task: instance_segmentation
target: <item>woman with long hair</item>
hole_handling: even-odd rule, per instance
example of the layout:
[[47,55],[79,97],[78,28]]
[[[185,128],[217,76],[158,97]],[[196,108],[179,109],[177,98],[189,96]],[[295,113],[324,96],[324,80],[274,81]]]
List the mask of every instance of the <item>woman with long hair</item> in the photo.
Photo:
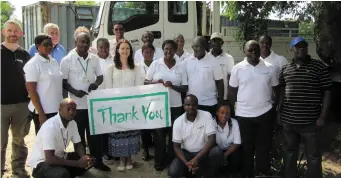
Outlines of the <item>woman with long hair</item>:
[[241,143],[241,139],[238,122],[235,119],[231,118],[230,108],[228,104],[223,104],[218,106],[217,111],[217,116],[216,120],[217,126],[216,138],[216,142],[218,146],[221,150],[221,154],[216,156],[217,160],[220,160],[223,166],[222,167],[224,171],[228,171],[228,173],[234,175],[240,170],[241,166],[241,154],[239,148]]
[[[110,65],[107,70],[107,75],[105,82],[105,88],[119,88],[135,86],[143,85],[144,81],[144,75],[142,72],[140,67],[135,65],[133,57],[133,53],[131,44],[127,40],[123,39],[118,42],[116,48],[114,60],[114,64]],[[133,168],[133,164],[132,162],[131,155],[136,155],[140,150],[140,130],[133,130],[131,131],[124,131],[120,132],[110,133],[108,139],[109,155],[113,157],[120,157],[120,163],[117,169],[120,171],[129,170]]]

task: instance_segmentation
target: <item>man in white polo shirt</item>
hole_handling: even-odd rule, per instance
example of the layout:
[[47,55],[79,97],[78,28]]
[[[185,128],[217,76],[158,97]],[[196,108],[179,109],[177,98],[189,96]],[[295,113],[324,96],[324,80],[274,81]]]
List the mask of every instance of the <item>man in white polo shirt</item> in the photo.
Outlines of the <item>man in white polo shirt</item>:
[[[42,126],[38,133],[32,148],[32,152],[27,164],[32,168],[32,176],[36,178],[69,178],[82,175],[86,170],[92,167],[94,160],[95,159],[85,154],[84,148],[79,135],[76,122],[74,121],[76,114],[76,105],[75,101],[69,98],[66,98],[61,101],[58,114],[45,122]],[[67,153],[65,151],[71,141],[74,145],[75,152]]]
[[[148,31],[147,31],[142,34],[142,38],[141,39],[143,43],[144,44],[148,43],[153,44],[154,40],[154,36],[152,32]],[[144,58],[142,54],[142,49],[138,49],[140,50],[137,50],[134,56],[135,63],[139,63],[144,60]],[[162,57],[163,57],[163,50],[160,48],[155,47],[155,52],[153,58],[153,60],[156,60]]]
[[104,171],[108,171],[111,169],[102,163],[102,158],[103,154],[102,149],[102,142],[101,135],[90,135],[87,102],[87,97],[88,93],[92,91],[97,89],[99,85],[103,82],[103,78],[102,71],[100,65],[100,60],[97,56],[93,54],[88,52],[90,45],[90,37],[89,33],[85,32],[76,33],[75,40],[76,47],[75,51],[71,51],[66,57],[62,59],[61,65],[61,69],[63,76],[63,88],[69,92],[69,96],[74,99],[78,106],[77,110],[77,114],[75,120],[77,124],[79,133],[84,147],[85,147],[85,132],[86,130],[87,140],[89,145],[90,153],[98,160],[94,166],[97,169]]
[[205,37],[200,36],[195,38],[192,47],[194,52],[193,55],[186,59],[184,66],[186,70],[188,78],[188,94],[192,94],[198,97],[199,103],[198,109],[210,112],[215,118],[216,114],[217,96],[218,91],[219,104],[223,102],[224,95],[224,91],[223,74],[220,68],[214,60],[211,54],[206,53],[206,49],[208,45]]
[[257,41],[251,40],[246,43],[244,47],[245,59],[233,67],[229,83],[229,100],[232,107],[236,103],[236,110],[235,114],[239,124],[242,142],[243,158],[243,172],[247,178],[254,178],[254,171],[253,167],[254,163],[254,154],[256,151],[256,167],[259,172],[264,175],[268,175],[270,170],[270,153],[274,121],[275,119],[275,111],[273,107],[272,95],[279,83],[275,68],[272,64],[260,59],[260,47]]
[[270,36],[266,35],[262,35],[259,39],[259,43],[261,50],[261,55],[260,59],[261,59],[271,64],[276,68],[276,72],[279,78],[279,75],[283,66],[287,64],[288,62],[286,58],[277,54],[272,50],[271,49],[272,43],[272,39]]
[[197,109],[198,105],[198,100],[196,96],[192,95],[186,95],[184,103],[184,108],[186,112],[176,119],[173,126],[173,148],[176,154],[176,158],[172,162],[168,169],[168,173],[171,178],[180,178],[184,173],[186,166],[190,172],[198,177],[211,178],[216,177],[217,170],[219,166],[215,164],[217,163],[216,158],[213,156],[217,155],[220,150],[216,145],[215,147],[216,139],[216,129],[214,121],[210,113]]
[[174,56],[174,57],[180,64],[184,62],[185,59],[191,55],[191,54],[187,52],[184,48],[185,42],[184,38],[182,34],[177,34],[176,36],[175,34],[174,40],[177,44],[177,50],[175,55]]
[[224,86],[224,101],[226,102],[228,98],[227,99],[228,87],[228,80],[229,80],[232,68],[234,65],[234,58],[230,55],[224,52],[222,48],[222,47],[224,43],[223,38],[221,34],[217,32],[216,32],[211,35],[211,45],[212,49],[210,53],[208,54],[211,54],[213,56],[214,60],[220,68],[223,74]]

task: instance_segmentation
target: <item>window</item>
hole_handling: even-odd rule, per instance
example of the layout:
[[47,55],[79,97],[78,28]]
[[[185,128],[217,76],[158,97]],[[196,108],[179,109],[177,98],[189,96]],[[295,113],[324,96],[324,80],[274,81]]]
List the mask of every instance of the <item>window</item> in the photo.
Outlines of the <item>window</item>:
[[169,1],[168,4],[168,20],[169,22],[178,23],[186,23],[188,20],[188,2],[186,1]]
[[155,24],[159,21],[159,2],[157,1],[145,1],[147,2],[139,1],[113,1],[112,3],[111,1],[109,16],[108,34],[113,35],[112,25],[116,23],[121,23],[124,27],[126,32],[134,30]]

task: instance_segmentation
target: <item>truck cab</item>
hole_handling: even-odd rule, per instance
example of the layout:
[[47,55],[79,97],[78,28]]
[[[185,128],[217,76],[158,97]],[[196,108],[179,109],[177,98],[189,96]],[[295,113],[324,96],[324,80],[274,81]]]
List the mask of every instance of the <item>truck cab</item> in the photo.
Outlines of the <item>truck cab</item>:
[[119,23],[123,25],[125,29],[125,38],[129,40],[135,49],[139,49],[143,45],[141,39],[142,34],[146,31],[151,31],[154,35],[154,45],[157,47],[161,47],[163,41],[167,39],[173,39],[176,34],[181,33],[184,37],[186,42],[185,49],[192,51],[190,46],[194,37],[198,35],[198,24],[198,20],[197,15],[192,15],[197,13],[196,5],[202,2],[188,1],[104,1],[101,5],[96,22],[92,29],[93,37],[94,35],[93,47],[96,47],[96,38],[103,37],[110,39],[114,39],[113,24]]
[[[96,22],[91,31],[93,38],[92,46],[96,48],[96,42],[98,38],[103,38],[114,39],[113,24],[119,23],[123,25],[125,29],[125,38],[130,41],[135,50],[140,49],[143,44],[141,40],[142,34],[146,31],[151,31],[154,35],[154,47],[161,47],[163,41],[167,39],[173,39],[175,35],[179,33],[183,35],[185,39],[185,48],[188,52],[192,52],[191,45],[195,36],[206,36],[208,39],[211,32],[218,32],[222,33],[224,42],[223,50],[233,56],[236,62],[243,60],[244,56],[242,48],[243,42],[235,39],[235,35],[238,30],[238,21],[230,20],[228,17],[220,15],[220,1],[212,1],[212,9],[206,7],[206,1],[103,1],[100,7]],[[272,49],[278,54],[284,56],[289,60],[293,56],[290,50],[289,44],[292,38],[298,36],[298,29],[299,27],[297,22],[268,20],[268,35],[272,36],[273,40],[273,44]],[[309,44],[309,52],[313,58],[317,58],[316,47],[313,38],[306,38]]]

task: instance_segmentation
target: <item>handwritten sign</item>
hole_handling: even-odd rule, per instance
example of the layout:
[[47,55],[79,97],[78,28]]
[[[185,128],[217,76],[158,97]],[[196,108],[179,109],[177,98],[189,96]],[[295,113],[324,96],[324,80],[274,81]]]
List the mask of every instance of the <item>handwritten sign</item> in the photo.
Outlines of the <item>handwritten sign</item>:
[[124,88],[104,89],[91,92],[88,97],[88,106],[90,130],[91,135],[109,133],[122,131],[159,128],[171,126],[170,118],[169,97],[169,90],[159,83],[154,85],[149,85]]

